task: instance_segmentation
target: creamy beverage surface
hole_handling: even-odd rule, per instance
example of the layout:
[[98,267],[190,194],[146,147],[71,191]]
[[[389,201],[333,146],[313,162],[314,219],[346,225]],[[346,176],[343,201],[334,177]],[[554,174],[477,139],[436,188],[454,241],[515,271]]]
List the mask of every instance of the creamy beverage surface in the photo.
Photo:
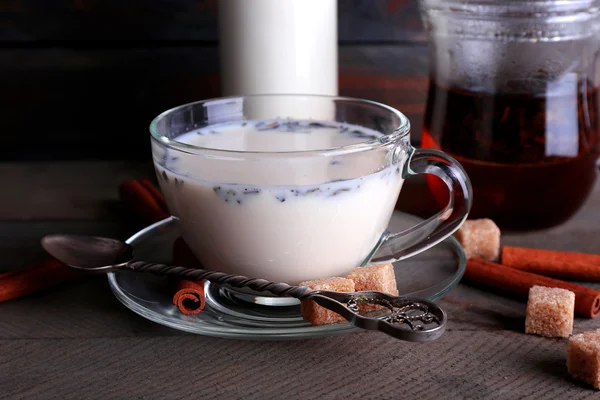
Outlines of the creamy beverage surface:
[[171,213],[178,219],[184,239],[207,269],[296,284],[304,280],[333,276],[344,276],[367,257],[385,231],[403,182],[401,168],[404,159],[392,164],[383,150],[376,155],[372,150],[351,155],[309,156],[299,153],[285,153],[338,148],[376,139],[382,135],[375,131],[348,124],[315,121],[271,120],[267,121],[248,121],[211,126],[177,136],[176,141],[194,146],[233,151],[282,153],[266,156],[249,153],[206,152],[206,156],[168,150],[160,160],[155,157],[158,179]]
[[260,152],[293,152],[332,149],[376,139],[382,135],[378,132],[352,125],[345,124],[314,121],[283,120],[275,119],[262,121],[246,121],[238,123],[225,123],[204,128],[176,137],[176,141],[200,147],[233,151]]

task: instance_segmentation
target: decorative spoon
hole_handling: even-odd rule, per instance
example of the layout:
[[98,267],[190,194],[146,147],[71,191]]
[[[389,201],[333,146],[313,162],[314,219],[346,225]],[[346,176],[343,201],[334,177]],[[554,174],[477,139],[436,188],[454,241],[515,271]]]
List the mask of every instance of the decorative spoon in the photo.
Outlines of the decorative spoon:
[[[216,284],[224,284],[238,288],[246,287],[258,292],[267,291],[278,296],[290,296],[304,301],[310,299],[321,306],[337,313],[354,325],[364,329],[381,331],[389,335],[402,340],[421,342],[437,339],[444,333],[447,319],[445,312],[434,303],[426,300],[394,296],[375,291],[346,293],[311,289],[305,286],[291,286],[287,284],[205,270],[166,265],[134,260],[134,252],[132,246],[124,242],[109,238],[69,235],[50,235],[43,238],[41,242],[42,246],[48,253],[61,262],[73,268],[87,272],[106,273],[124,270],[143,272],[189,280],[207,280]],[[359,304],[374,304],[384,306],[389,310],[389,314],[378,317],[369,317],[361,315],[358,308]]]

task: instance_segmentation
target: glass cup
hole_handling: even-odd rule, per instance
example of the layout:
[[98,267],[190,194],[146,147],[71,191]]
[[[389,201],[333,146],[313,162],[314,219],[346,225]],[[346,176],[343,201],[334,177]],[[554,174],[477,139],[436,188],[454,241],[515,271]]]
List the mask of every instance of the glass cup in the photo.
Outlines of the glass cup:
[[[400,260],[428,249],[451,235],[467,217],[471,204],[471,188],[469,180],[462,168],[455,160],[438,150],[416,149],[410,145],[410,123],[404,115],[391,107],[371,101],[329,96],[289,95],[255,95],[199,101],[166,111],[153,120],[150,127],[153,158],[159,183],[171,213],[177,219],[183,238],[206,269],[296,284],[306,280],[345,275],[356,266]],[[404,179],[417,174],[431,174],[440,178],[448,186],[450,201],[441,212],[403,232],[388,232],[387,227]],[[292,131],[247,150],[242,143],[227,143],[237,149],[224,151],[217,127],[223,124],[259,127],[285,126]],[[327,127],[340,127],[340,135],[353,126],[357,129],[349,132],[361,139],[353,144],[333,147],[318,130]],[[195,131],[204,136],[208,146],[200,147],[180,138]],[[308,151],[303,133],[291,132],[299,126],[316,130]],[[364,135],[359,129],[379,132],[374,136]],[[277,144],[277,151],[270,150],[275,140],[284,141]]]
[[[472,180],[475,200],[471,214],[472,218],[490,218],[503,228],[522,229],[545,228],[564,222],[578,210],[588,196],[596,180],[597,170],[596,164],[600,148],[600,133],[598,88],[600,84],[600,0],[419,0],[429,41],[430,83],[422,137],[422,147],[441,149],[454,157],[462,164]],[[428,178],[431,187],[440,201],[445,202],[445,188],[434,179]]]

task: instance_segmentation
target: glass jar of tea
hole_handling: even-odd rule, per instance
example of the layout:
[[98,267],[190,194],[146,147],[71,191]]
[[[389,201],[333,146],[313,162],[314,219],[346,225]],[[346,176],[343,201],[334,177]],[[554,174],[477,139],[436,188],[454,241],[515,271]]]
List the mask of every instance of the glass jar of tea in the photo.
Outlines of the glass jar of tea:
[[[471,179],[474,191],[471,218],[489,217],[506,229],[529,229],[553,226],[569,219],[585,201],[595,183],[599,145],[599,108],[598,87],[600,83],[600,0],[503,0],[419,0],[430,47],[430,81],[422,139],[422,146],[441,149],[455,157],[465,168]],[[438,200],[445,203],[444,183],[431,180],[429,185]]]

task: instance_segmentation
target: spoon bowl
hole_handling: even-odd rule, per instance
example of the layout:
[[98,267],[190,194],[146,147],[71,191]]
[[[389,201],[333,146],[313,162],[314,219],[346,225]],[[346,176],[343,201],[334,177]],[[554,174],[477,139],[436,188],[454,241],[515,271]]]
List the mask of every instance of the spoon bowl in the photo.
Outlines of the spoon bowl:
[[134,252],[132,246],[124,242],[115,239],[100,237],[57,234],[45,236],[40,243],[44,249],[53,257],[65,264],[73,268],[90,272],[98,272],[105,273],[118,270],[124,266],[133,259]]

